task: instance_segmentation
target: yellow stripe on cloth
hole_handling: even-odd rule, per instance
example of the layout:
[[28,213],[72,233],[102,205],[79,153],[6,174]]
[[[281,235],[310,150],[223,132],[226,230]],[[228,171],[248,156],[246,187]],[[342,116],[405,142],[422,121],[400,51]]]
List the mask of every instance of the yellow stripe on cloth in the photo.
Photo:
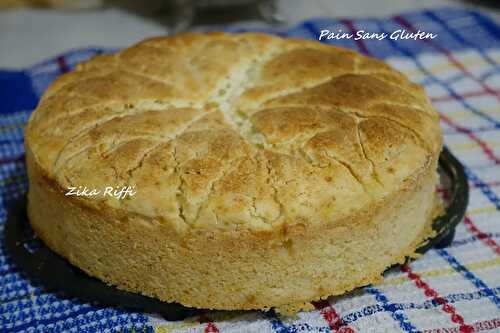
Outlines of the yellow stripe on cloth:
[[[447,112],[446,114],[451,120],[466,119],[473,119],[477,118],[477,115],[468,111],[453,111],[451,112]],[[497,108],[493,109],[489,108],[481,108],[480,111],[484,114],[495,117],[498,113],[498,109]],[[439,102],[435,103],[437,105],[444,102]],[[454,100],[449,100],[452,101],[456,101]]]
[[498,211],[495,206],[488,206],[490,207],[486,207],[471,209],[467,211],[467,215],[471,216],[483,214],[487,213],[491,213],[498,212]]
[[[453,72],[460,73],[460,69],[457,69],[456,64],[450,62],[447,58],[443,58],[442,61],[435,64],[431,66],[426,66],[426,70],[436,76],[440,75],[447,72]],[[408,76],[414,78],[419,77],[426,78],[429,76],[422,72],[422,70],[414,67],[408,68],[409,67],[404,68],[401,66],[395,66],[402,72]],[[480,65],[485,68],[488,66],[481,57],[473,57],[475,58],[465,59],[461,61],[465,68],[469,68],[476,67],[475,65]],[[500,61],[500,57],[498,60]]]
[[180,322],[163,325],[158,324],[153,327],[155,333],[168,333],[172,332],[176,330],[180,330],[190,328],[195,328],[200,326],[202,324],[199,322],[192,322],[186,321],[188,322]]
[[[490,260],[465,265],[466,268],[471,271],[485,269],[493,267],[500,265],[500,257]],[[414,272],[423,278],[425,277],[430,278],[443,276],[450,275],[454,273],[458,274],[452,267],[446,268],[429,271],[419,272]],[[413,283],[409,278],[405,276],[401,276],[401,277],[385,279],[376,285],[399,285],[405,283]]]
[[[480,147],[477,143],[473,142],[468,142],[470,143],[452,144],[447,145],[454,150],[459,150],[463,151],[470,150],[477,148],[481,148]],[[500,147],[500,142],[490,141],[488,143],[488,147],[491,148],[493,148]]]

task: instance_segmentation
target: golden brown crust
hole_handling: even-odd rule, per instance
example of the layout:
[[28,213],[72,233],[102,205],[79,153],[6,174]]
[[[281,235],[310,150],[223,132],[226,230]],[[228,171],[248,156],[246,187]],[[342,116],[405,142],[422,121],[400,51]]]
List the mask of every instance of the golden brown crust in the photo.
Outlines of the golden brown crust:
[[[319,43],[284,39],[258,34],[216,34],[186,34],[173,37],[150,39],[116,54],[99,56],[79,66],[76,71],[62,76],[46,92],[27,129],[27,141],[42,169],[63,188],[74,184],[100,188],[104,186],[137,185],[138,195],[129,200],[111,202],[114,207],[166,221],[193,226],[224,226],[238,224],[260,229],[306,219],[311,223],[334,220],[383,197],[401,185],[403,180],[437,156],[441,143],[437,117],[421,88],[383,63],[348,50],[325,46]],[[84,201],[89,206],[96,205],[96,198]]]
[[[182,257],[188,243],[193,254],[200,250],[194,244],[208,235],[221,244],[212,254],[223,258],[220,252],[227,246],[234,251],[234,257],[224,259],[231,261],[249,254],[237,246],[260,246],[275,254],[290,241],[295,244],[307,234],[315,235],[314,242],[328,238],[333,242],[336,236],[323,231],[337,228],[369,228],[383,208],[393,207],[393,216],[401,216],[406,203],[396,195],[419,189],[426,193],[434,186],[437,161],[442,142],[437,116],[422,88],[379,60],[361,56],[355,52],[310,41],[284,39],[261,34],[213,34],[185,34],[171,37],[150,39],[112,55],[102,55],[78,66],[76,71],[63,75],[50,86],[30,120],[26,132],[26,147],[30,172],[30,199],[49,197],[63,202],[52,212],[39,213],[40,207],[30,200],[30,216],[35,229],[50,246],[90,273],[121,287],[194,306],[221,308],[261,308],[302,302],[352,288],[371,281],[388,265],[413,251],[429,218],[427,211],[415,215],[413,237],[392,253],[394,259],[373,264],[366,276],[359,275],[344,286],[325,285],[324,290],[300,295],[287,295],[283,290],[273,296],[253,295],[247,303],[238,298],[223,300],[223,293],[213,292],[216,299],[206,303],[192,295],[168,295],[156,288],[108,271],[82,255],[96,256],[49,233],[46,220],[61,215],[61,230],[74,223],[79,233],[86,234],[81,215],[95,219],[100,213],[107,234],[115,228],[143,228],[146,236],[165,235],[166,246]],[[124,200],[107,197],[60,197],[67,187],[80,185],[95,188],[127,185],[136,186],[137,194]],[[186,289],[173,280],[158,278],[169,288]],[[208,257],[198,260],[200,278]],[[216,288],[216,283],[207,277],[206,288]],[[433,198],[429,197],[421,204],[430,209]],[[101,241],[120,242],[103,234]],[[178,274],[188,274],[185,266],[180,264]],[[191,283],[197,288],[204,283],[195,278]],[[250,286],[249,277],[245,275],[243,289]],[[273,283],[283,282],[283,277],[277,277]],[[174,264],[169,258],[163,267]],[[254,267],[265,268],[265,261]]]

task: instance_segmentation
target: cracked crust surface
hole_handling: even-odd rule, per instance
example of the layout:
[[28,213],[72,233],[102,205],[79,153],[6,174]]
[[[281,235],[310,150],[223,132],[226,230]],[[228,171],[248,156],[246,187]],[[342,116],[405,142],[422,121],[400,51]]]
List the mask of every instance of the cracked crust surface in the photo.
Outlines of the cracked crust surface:
[[[287,245],[292,230],[344,227],[350,223],[371,223],[369,218],[398,194],[421,187],[426,175],[434,180],[427,185],[434,186],[437,160],[442,144],[437,115],[422,88],[382,62],[351,51],[310,41],[286,39],[260,34],[188,34],[147,40],[115,54],[97,56],[54,82],[42,98],[27,127],[26,140],[31,193],[37,179],[55,195],[70,186],[100,187],[134,185],[138,194],[123,200],[107,197],[80,198],[64,197],[69,205],[102,212],[117,221],[132,216],[151,228],[165,228],[184,241],[196,232],[235,232],[245,245],[249,234],[279,235],[279,243]],[[32,223],[54,249],[90,273],[127,289],[194,306],[221,308],[260,308],[305,301],[313,295],[266,300],[255,297],[242,301],[190,301],[189,297],[174,296],[97,271],[95,262],[84,264],[70,244],[62,245],[45,231],[35,209],[31,208]],[[426,212],[417,223],[423,227],[429,219]],[[334,290],[330,287],[314,297],[329,295]],[[354,218],[363,211],[364,219]]]
[[[224,34],[192,35],[148,40],[116,54],[99,56],[79,66],[77,70],[58,79],[48,90],[31,120],[27,133],[29,146],[41,168],[63,188],[76,185],[98,188],[105,186],[136,185],[138,195],[125,202],[101,197],[114,207],[182,226],[224,227],[239,224],[254,228],[267,228],[299,220],[307,220],[311,223],[334,220],[388,194],[438,153],[441,144],[437,118],[421,88],[381,62],[350,51],[311,42],[288,40],[256,34],[228,35]],[[86,203],[95,204],[94,197]]]

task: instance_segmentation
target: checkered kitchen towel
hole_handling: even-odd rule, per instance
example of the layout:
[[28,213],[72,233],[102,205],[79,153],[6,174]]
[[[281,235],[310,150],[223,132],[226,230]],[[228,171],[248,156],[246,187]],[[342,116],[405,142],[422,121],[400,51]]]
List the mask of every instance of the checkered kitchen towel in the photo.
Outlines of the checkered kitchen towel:
[[[419,29],[437,34],[436,39],[418,40],[327,40],[385,60],[425,86],[441,116],[446,143],[465,165],[471,188],[471,199],[466,219],[457,229],[455,240],[447,249],[429,251],[426,255],[406,266],[390,271],[383,282],[318,304],[316,311],[300,313],[292,318],[258,312],[223,313],[215,311],[186,321],[168,322],[154,315],[128,312],[122,310],[85,303],[46,292],[42,287],[33,285],[23,278],[6,255],[4,246],[0,244],[0,332],[36,331],[131,332],[242,332],[329,332],[449,332],[500,331],[500,44],[500,27],[477,12],[447,8],[438,10],[414,12],[385,19],[336,20],[326,19],[309,20],[289,29],[270,31],[281,35],[317,39],[321,30],[352,32],[359,30],[374,32],[390,32],[401,29],[411,32]],[[22,71],[0,71],[0,223],[0,238],[3,238],[3,224],[5,220],[5,201],[25,194],[27,181],[23,157],[23,128],[40,95],[52,80],[78,63],[96,54],[110,50],[82,49],[65,54]],[[231,26],[228,31],[256,30],[245,26]]]

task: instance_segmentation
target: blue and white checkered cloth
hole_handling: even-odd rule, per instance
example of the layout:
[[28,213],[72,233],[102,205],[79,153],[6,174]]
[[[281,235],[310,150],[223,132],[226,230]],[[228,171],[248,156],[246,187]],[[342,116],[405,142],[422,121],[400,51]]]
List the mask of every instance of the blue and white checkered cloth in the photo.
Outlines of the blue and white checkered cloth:
[[[500,26],[475,11],[445,8],[436,10],[414,12],[384,19],[333,20],[325,18],[310,20],[284,30],[256,29],[239,25],[223,28],[228,31],[260,30],[286,36],[317,39],[322,29],[350,32],[361,30],[381,33],[404,29],[409,32],[421,30],[438,34],[437,38],[424,40],[332,40],[326,41],[383,59],[425,87],[440,115],[447,145],[466,167],[471,189],[471,199],[465,220],[457,229],[455,240],[447,249],[430,251],[421,258],[401,268],[389,271],[383,282],[315,305],[318,310],[300,313],[294,317],[285,317],[269,313],[253,312],[207,312],[202,316],[179,322],[168,322],[155,315],[131,312],[82,302],[47,292],[42,286],[34,285],[24,278],[6,254],[2,241],[0,247],[0,332],[63,332],[242,332],[437,332],[470,332],[481,331],[500,332],[500,39]],[[87,48],[69,52],[21,71],[0,70],[0,230],[0,240],[3,240],[3,227],[6,216],[6,202],[26,193],[27,183],[23,152],[23,128],[39,97],[51,81],[80,62],[108,50]]]

